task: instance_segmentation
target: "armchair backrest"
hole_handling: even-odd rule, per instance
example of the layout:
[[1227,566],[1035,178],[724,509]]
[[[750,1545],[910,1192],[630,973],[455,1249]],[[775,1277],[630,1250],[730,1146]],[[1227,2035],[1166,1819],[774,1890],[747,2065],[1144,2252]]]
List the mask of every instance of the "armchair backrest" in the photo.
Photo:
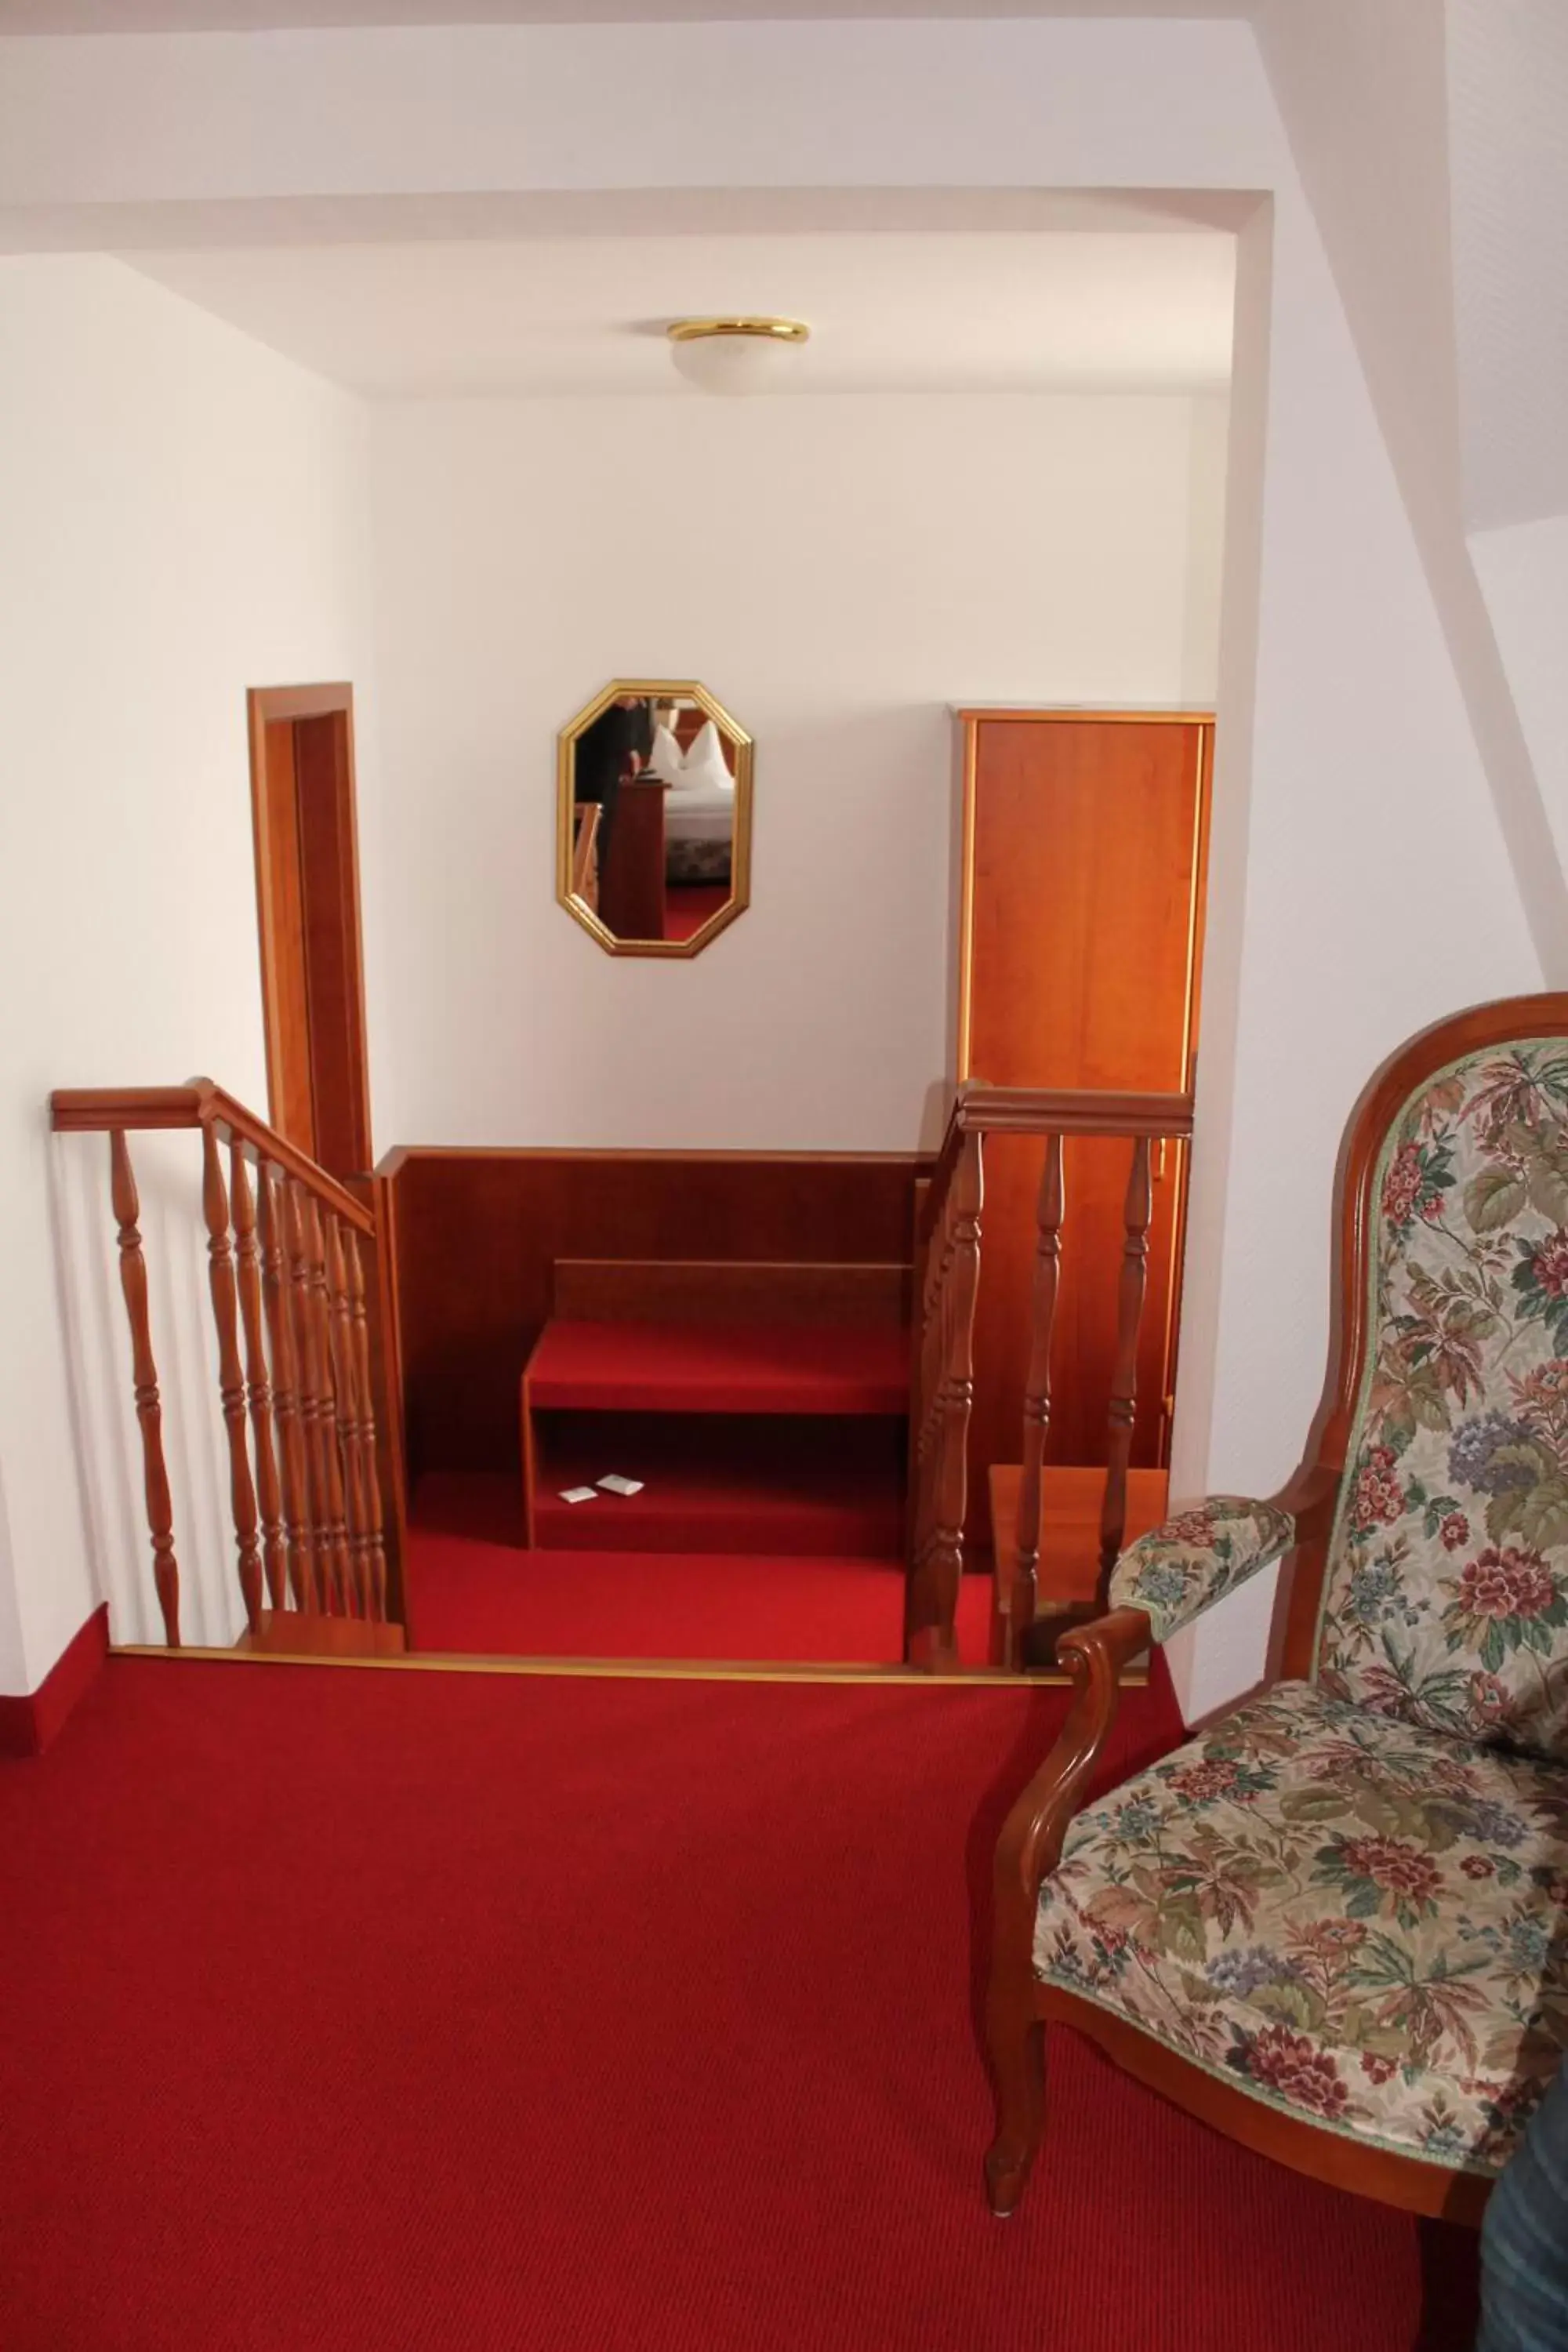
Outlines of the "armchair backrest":
[[1363,1097],[1363,1125],[1375,1102],[1381,1136],[1364,1133],[1357,1232],[1344,1271],[1363,1282],[1359,1368],[1322,1586],[1314,1671],[1329,1692],[1460,1738],[1503,1744],[1568,1759],[1568,998],[1519,1000],[1519,1034],[1510,1034],[1506,1004],[1441,1025],[1389,1066],[1411,1081],[1395,1098]]

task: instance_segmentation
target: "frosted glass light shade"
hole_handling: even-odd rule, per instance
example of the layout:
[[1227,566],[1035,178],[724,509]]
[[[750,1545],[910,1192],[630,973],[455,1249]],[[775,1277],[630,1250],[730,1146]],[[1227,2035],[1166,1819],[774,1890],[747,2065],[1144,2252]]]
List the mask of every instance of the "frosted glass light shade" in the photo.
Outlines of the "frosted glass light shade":
[[677,321],[669,330],[671,359],[679,373],[701,390],[719,394],[740,394],[782,389],[798,363],[793,354],[806,339],[807,330],[795,320],[758,320],[754,321]]

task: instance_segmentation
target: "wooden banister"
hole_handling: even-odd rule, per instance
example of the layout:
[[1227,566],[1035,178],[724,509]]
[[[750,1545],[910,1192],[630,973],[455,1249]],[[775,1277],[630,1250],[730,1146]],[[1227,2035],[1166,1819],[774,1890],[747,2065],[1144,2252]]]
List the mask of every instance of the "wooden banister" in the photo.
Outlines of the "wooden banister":
[[[207,1078],[175,1087],[58,1090],[49,1098],[56,1131],[109,1135],[111,1195],[128,1322],[154,1585],[167,1645],[180,1646],[180,1588],[138,1198],[127,1139],[130,1132],[194,1130],[201,1135],[197,1230],[205,1244],[238,1580],[249,1641],[265,1644],[269,1620],[293,1614],[361,1618],[384,1630],[368,1646],[386,1649],[389,1571],[370,1336],[372,1305],[382,1326],[381,1266],[374,1212],[254,1113]],[[376,1288],[367,1301],[366,1263]],[[292,1634],[286,1646],[309,1648]]]
[[1005,1664],[1019,1663],[1021,1635],[1035,1617],[1044,1459],[1051,1407],[1051,1367],[1065,1210],[1063,1145],[1068,1137],[1124,1138],[1132,1143],[1118,1295],[1117,1338],[1109,1412],[1110,1437],[1100,1541],[1101,1594],[1122,1542],[1127,1518],[1128,1474],[1136,1411],[1136,1370],[1152,1212],[1152,1146],[1192,1138],[1194,1113],[1191,1094],[997,1087],[977,1081],[957,1087],[919,1225],[925,1270],[912,1370],[910,1435],[914,1456],[905,1653],[912,1663],[941,1664],[953,1657],[952,1622],[962,1571],[975,1298],[979,1278],[982,1146],[987,1135],[1039,1136],[1047,1144],[1037,1209],[1037,1243],[1012,1589],[1005,1616]]
[[220,1136],[231,1141],[237,1139],[291,1178],[363,1234],[374,1234],[374,1214],[308,1156],[209,1079],[196,1077],[183,1087],[160,1088],[57,1090],[50,1097],[51,1124],[58,1132],[162,1130],[214,1126]]

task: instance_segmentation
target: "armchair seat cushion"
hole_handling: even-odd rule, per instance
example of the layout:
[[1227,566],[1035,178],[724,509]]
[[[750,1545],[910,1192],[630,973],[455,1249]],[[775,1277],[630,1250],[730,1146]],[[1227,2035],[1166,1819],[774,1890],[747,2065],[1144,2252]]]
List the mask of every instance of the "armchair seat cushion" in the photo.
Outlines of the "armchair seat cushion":
[[1261,2100],[1322,2126],[1457,2169],[1500,2169],[1568,2044],[1568,1766],[1435,1735],[1296,1684],[1279,1685],[1076,1819],[1038,1899],[1034,1964],[1040,1979],[1120,2014],[1180,2054]]

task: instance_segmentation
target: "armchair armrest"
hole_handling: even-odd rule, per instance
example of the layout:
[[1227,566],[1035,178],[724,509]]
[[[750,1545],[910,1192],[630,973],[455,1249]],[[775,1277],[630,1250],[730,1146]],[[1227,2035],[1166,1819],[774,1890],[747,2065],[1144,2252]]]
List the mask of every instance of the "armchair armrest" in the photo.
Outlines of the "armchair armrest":
[[1041,1880],[1055,1865],[1067,1831],[1107,1741],[1119,1710],[1121,1673],[1132,1659],[1147,1652],[1151,1640],[1148,1616],[1137,1609],[1118,1608],[1106,1616],[1067,1632],[1058,1640],[1058,1659],[1072,1678],[1076,1696],[1057,1742],[1013,1805],[1001,1832],[995,1864],[999,1929],[1009,1919],[1015,1941],[1022,1935],[1026,1954],[1033,1934],[1034,1907]]
[[1112,1608],[1135,1608],[1148,1615],[1153,1641],[1159,1644],[1256,1572],[1281,1559],[1296,1541],[1296,1517],[1281,1502],[1215,1496],[1144,1534],[1121,1554],[1112,1571],[1108,1593]]

